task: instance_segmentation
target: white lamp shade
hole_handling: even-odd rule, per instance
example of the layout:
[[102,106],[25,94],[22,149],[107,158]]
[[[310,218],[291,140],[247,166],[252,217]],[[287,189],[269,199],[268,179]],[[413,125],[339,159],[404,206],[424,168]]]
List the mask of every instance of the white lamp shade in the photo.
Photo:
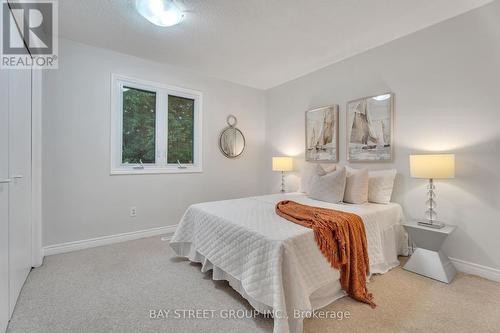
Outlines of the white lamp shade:
[[273,157],[272,160],[272,170],[275,171],[292,171],[293,169],[293,159],[290,157]]
[[414,178],[436,179],[455,178],[455,154],[435,154],[433,155],[410,155],[410,175]]

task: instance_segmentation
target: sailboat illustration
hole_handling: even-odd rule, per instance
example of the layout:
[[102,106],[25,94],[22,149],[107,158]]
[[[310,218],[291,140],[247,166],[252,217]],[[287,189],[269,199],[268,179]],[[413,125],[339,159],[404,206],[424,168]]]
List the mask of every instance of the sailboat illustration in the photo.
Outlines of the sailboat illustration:
[[350,142],[356,144],[360,144],[363,150],[367,150],[391,146],[386,141],[384,133],[385,133],[385,126],[382,120],[371,120],[367,107],[366,100],[364,100],[359,102],[355,109],[354,118],[351,133]]
[[332,145],[333,139],[333,119],[327,119],[327,113],[325,112],[323,116],[323,119],[319,129],[319,135],[316,134],[316,127],[312,127],[312,132],[308,142],[308,146],[307,150],[315,152],[326,151],[328,147]]

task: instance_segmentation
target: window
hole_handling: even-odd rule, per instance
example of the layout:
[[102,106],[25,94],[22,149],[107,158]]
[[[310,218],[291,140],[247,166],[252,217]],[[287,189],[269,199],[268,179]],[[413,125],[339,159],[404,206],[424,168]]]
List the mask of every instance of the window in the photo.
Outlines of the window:
[[141,162],[150,164],[155,162],[156,148],[155,144],[156,136],[156,93],[154,92],[123,86],[122,91],[123,108],[122,151],[122,163],[129,164],[137,164]]
[[166,86],[161,84],[112,75],[112,107],[111,174],[173,173],[196,172],[202,172],[201,149],[201,104],[202,96],[200,92],[181,88]]
[[191,164],[193,160],[194,114],[194,106],[195,100],[188,98],[170,95],[168,97],[168,132],[167,163],[175,163],[177,162]]

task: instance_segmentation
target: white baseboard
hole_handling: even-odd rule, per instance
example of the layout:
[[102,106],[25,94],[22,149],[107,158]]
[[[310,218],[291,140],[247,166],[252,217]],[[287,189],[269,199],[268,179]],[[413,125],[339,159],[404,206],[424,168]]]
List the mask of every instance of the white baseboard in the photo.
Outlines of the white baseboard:
[[[58,244],[43,247],[43,255],[45,256],[70,252],[90,248],[138,239],[166,234],[166,237],[162,238],[162,240],[168,240],[176,230],[177,225],[171,225],[173,226],[168,226],[130,232],[120,234],[105,236],[89,239]],[[468,274],[476,275],[490,280],[500,282],[500,270],[493,268],[454,258],[449,258],[457,270],[458,271]]]
[[486,266],[481,265],[459,259],[453,258],[449,258],[454,265],[457,271],[465,273],[479,276],[493,281],[500,282],[500,270]]
[[64,253],[111,244],[132,240],[149,237],[166,234],[170,234],[169,236],[175,232],[177,225],[171,225],[173,226],[168,226],[149,229],[106,236],[83,240],[64,243],[51,245],[43,247],[43,254],[44,256]]

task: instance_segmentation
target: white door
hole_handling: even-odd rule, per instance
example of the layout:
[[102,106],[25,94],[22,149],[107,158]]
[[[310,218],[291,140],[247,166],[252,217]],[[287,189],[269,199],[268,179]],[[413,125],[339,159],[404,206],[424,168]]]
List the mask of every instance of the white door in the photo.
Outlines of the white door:
[[13,311],[21,289],[31,268],[31,74],[31,70],[18,70],[9,71],[9,177],[12,181],[9,185],[9,268],[10,316]]
[[6,70],[0,70],[0,332],[5,332],[9,317],[9,290],[8,249],[9,245],[8,238],[8,203],[9,199],[8,144],[8,88],[9,72]]

